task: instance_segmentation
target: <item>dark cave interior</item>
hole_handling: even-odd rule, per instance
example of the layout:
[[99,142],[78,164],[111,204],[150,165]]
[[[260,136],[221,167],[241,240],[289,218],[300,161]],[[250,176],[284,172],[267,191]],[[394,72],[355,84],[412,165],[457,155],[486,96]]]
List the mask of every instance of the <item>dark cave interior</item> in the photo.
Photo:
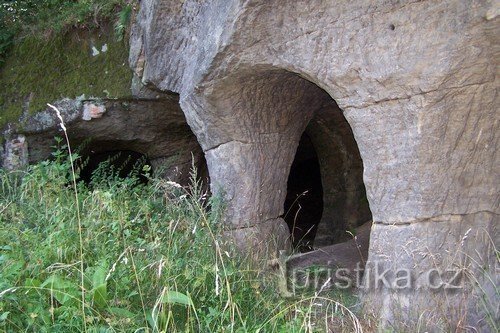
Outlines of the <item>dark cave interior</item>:
[[301,139],[293,162],[291,167],[287,185],[287,194],[284,207],[284,218],[288,225],[291,234],[293,247],[302,252],[311,251],[318,225],[321,219],[323,211],[323,191],[320,168],[318,157],[311,140],[308,135],[304,133]]

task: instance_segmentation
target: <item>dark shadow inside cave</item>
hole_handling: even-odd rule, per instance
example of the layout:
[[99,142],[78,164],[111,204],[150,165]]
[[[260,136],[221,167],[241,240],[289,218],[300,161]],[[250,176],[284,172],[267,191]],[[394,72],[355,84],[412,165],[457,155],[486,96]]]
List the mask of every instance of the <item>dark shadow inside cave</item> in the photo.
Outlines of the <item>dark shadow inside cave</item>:
[[151,164],[149,160],[145,155],[135,151],[127,150],[114,150],[95,153],[84,154],[80,160],[78,165],[79,171],[79,179],[88,185],[92,183],[94,177],[101,178],[113,175],[123,179],[135,176],[138,178],[139,183],[145,184],[149,181],[145,174],[145,166],[151,174]]
[[292,245],[301,252],[311,251],[318,225],[321,219],[323,211],[323,192],[320,167],[317,154],[310,138],[305,132],[301,138],[295,157],[291,167],[287,185],[287,194],[284,207],[285,214],[284,218],[288,225],[291,235],[292,241]]
[[363,163],[352,129],[338,106],[333,99],[325,100],[323,105],[316,113],[309,123],[301,138],[291,167],[287,184],[287,194],[284,207],[285,214],[284,218],[290,229],[292,244],[297,251],[304,252],[352,240],[362,225],[368,225],[372,218],[363,180]]
[[203,191],[209,193],[210,195],[210,178],[207,164],[206,159],[204,154],[202,153],[199,157],[195,163],[193,163],[194,170],[191,171],[196,171],[196,178],[201,184]]

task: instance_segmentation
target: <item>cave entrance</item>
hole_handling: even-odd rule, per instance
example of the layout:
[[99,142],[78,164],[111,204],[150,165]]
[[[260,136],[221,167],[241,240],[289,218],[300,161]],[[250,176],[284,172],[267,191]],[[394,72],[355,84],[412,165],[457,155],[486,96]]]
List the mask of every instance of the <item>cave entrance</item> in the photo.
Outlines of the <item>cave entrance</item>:
[[[227,200],[225,220],[238,248],[250,250],[253,256],[266,255],[277,249],[289,249],[290,238],[295,247],[304,252],[352,240],[352,235],[357,235],[357,228],[370,220],[371,215],[363,182],[363,165],[352,130],[343,113],[327,91],[298,73],[264,65],[255,67],[243,67],[218,80],[205,95],[199,97],[207,102],[208,109],[200,108],[202,104],[194,94],[186,103],[197,116],[194,120],[207,146],[206,154],[213,188],[222,193]],[[215,125],[208,127],[201,124],[200,119]],[[355,247],[353,253],[358,255],[359,251]]]
[[[309,123],[300,140],[290,171],[287,184],[287,194],[284,207],[285,218],[291,234],[292,244],[297,251],[304,252],[352,240],[354,235],[360,235],[369,232],[372,217],[367,198],[363,178],[363,163],[351,128],[337,104],[330,97],[316,113]],[[369,244],[362,244],[365,249]]]
[[93,180],[104,177],[115,176],[123,179],[137,176],[139,183],[146,184],[149,180],[144,174],[145,167],[151,170],[151,163],[145,154],[130,150],[113,150],[94,153],[84,154],[79,165],[80,173],[79,172],[80,180],[88,185],[92,184]]
[[318,225],[321,219],[323,211],[323,192],[319,160],[310,137],[305,132],[300,140],[295,157],[291,167],[287,185],[287,194],[284,207],[285,214],[284,218],[289,228],[293,246],[301,252],[309,251],[313,249],[313,244]]

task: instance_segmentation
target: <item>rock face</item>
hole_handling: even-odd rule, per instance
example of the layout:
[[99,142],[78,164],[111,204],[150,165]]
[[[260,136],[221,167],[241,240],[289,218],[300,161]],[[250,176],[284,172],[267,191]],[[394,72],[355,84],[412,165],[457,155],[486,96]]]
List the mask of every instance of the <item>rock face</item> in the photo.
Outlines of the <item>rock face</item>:
[[[202,174],[205,166],[202,152],[180,109],[177,96],[162,94],[161,98],[156,99],[84,100],[73,100],[67,99],[54,103],[61,112],[73,150],[80,148],[80,155],[91,157],[110,152],[135,152],[147,157],[154,170],[164,177],[186,184],[189,180],[189,173],[194,162]],[[10,127],[4,134],[7,139],[3,156],[3,165],[9,170],[49,158],[54,149],[55,137],[65,136],[59,125],[59,120],[53,110],[49,108],[35,114]]]
[[[311,119],[334,112],[336,103],[350,126],[362,160],[364,184],[373,220],[367,268],[408,269],[419,286],[409,290],[399,290],[388,285],[373,287],[375,276],[366,274],[365,309],[380,318],[381,324],[397,329],[462,329],[469,325],[485,332],[498,317],[498,292],[492,291],[499,282],[494,248],[498,246],[500,163],[498,151],[499,130],[498,71],[500,25],[498,21],[498,2],[485,0],[405,1],[380,0],[374,1],[301,1],[143,0],[132,31],[130,61],[141,83],[158,90],[178,92],[182,109],[206,156],[214,193],[224,193],[228,202],[226,221],[228,232],[242,249],[252,248],[251,254],[272,253],[285,246],[288,230],[282,219],[288,174],[300,139],[305,129],[325,125],[324,133],[311,130],[315,147],[352,146],[349,138],[328,134],[336,125],[335,120],[310,124]],[[463,268],[468,282],[459,290],[432,289],[423,282],[432,268],[440,272],[457,267]],[[344,198],[359,198],[364,190],[359,181],[350,182],[350,175],[332,175],[346,184]],[[362,169],[359,163],[346,161],[340,164],[354,174]],[[325,192],[338,190],[323,187]]]
[[4,150],[2,158],[3,161],[2,166],[7,170],[16,170],[21,168],[28,164],[28,149],[25,135],[19,134],[16,135],[12,136],[6,141]]

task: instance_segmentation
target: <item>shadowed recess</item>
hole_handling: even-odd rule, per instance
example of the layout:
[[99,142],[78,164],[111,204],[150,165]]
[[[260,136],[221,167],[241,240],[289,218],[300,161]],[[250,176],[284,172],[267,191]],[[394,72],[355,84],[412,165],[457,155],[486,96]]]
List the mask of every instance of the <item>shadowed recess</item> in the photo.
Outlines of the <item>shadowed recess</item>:
[[126,178],[136,176],[139,180],[140,183],[146,184],[149,180],[144,175],[145,168],[151,171],[151,164],[148,158],[143,154],[129,150],[114,150],[88,154],[83,156],[80,168],[80,180],[87,184],[91,184],[93,178],[105,177],[110,175],[114,175],[120,178]]
[[321,219],[323,211],[323,188],[322,188],[320,167],[317,155],[311,140],[309,136],[304,133],[301,138],[294,160],[291,167],[287,185],[287,195],[285,201],[285,220],[289,227],[292,239],[292,245],[302,252],[311,250],[318,225]]
[[351,240],[356,233],[357,228],[372,219],[363,179],[363,163],[351,128],[340,109],[333,99],[327,97],[320,108],[316,111],[302,135],[291,167],[287,183],[287,194],[284,207],[284,217],[289,227],[293,246],[300,252],[305,252],[315,249]]

